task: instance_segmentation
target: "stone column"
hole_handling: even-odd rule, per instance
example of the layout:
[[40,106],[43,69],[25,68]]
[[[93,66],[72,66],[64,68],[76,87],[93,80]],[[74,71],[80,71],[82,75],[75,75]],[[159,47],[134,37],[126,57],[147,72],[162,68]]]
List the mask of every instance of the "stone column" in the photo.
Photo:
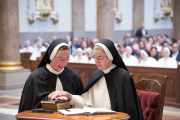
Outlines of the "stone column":
[[180,39],[180,33],[179,35],[180,29],[180,0],[175,0],[173,1],[174,3],[173,9],[174,7],[173,12],[174,12],[173,19],[173,37],[176,39]]
[[19,31],[19,25],[18,0],[0,0],[0,89],[6,90],[7,89],[23,88],[25,82],[27,78],[30,73],[30,70],[21,70],[24,68],[21,66],[19,48],[20,48]]
[[73,37],[79,37],[77,38],[81,37],[85,37],[85,19],[84,15],[85,17],[84,12],[84,0],[72,0],[72,27]]
[[114,41],[114,0],[97,0],[97,38],[100,40],[105,39],[109,39],[113,41]]
[[19,70],[24,68],[21,66],[19,50],[20,46],[19,41],[19,23],[18,6],[18,0],[0,0],[0,17],[1,15],[0,22],[0,60],[0,70]]
[[144,0],[133,0],[133,29],[135,31],[133,31],[135,35],[136,30],[141,28],[141,24],[144,23]]

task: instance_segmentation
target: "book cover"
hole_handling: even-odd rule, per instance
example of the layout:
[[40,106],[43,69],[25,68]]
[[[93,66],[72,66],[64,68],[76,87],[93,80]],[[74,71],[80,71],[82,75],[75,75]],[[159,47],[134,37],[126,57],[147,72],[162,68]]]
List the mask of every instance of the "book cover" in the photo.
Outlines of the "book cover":
[[60,103],[69,102],[71,100],[69,99],[67,100],[43,100],[42,99],[41,104],[43,103],[48,104],[55,104]]

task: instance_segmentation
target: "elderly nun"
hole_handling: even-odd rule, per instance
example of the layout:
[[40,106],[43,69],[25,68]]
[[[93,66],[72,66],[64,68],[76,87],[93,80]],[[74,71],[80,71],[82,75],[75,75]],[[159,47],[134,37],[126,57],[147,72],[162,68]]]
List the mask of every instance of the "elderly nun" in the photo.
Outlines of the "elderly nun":
[[47,50],[37,69],[30,74],[24,86],[23,90],[19,107],[19,112],[39,108],[41,108],[41,103],[40,105],[41,100],[47,100],[52,97],[51,96],[52,94],[56,94],[60,91],[67,91],[72,94],[74,95],[80,94],[83,90],[84,88],[80,77],[77,72],[76,72],[72,69],[66,66],[68,63],[70,55],[70,48],[68,44],[65,40],[61,39],[58,39],[52,42],[52,43]]
[[145,50],[140,50],[141,60],[139,64],[139,66],[146,67],[157,67],[157,63],[156,59],[155,59],[151,57],[149,57],[149,56]]
[[177,64],[176,60],[170,57],[170,52],[169,48],[165,47],[162,49],[162,55],[163,57],[158,60],[158,67],[169,68],[177,68]]
[[81,48],[77,48],[77,54],[74,58],[73,62],[78,63],[89,63],[89,60],[87,56],[85,55],[83,55],[83,50]]
[[94,46],[93,51],[95,62],[98,69],[98,70],[93,73],[92,74],[89,79],[88,83],[86,87],[81,94],[82,95],[72,95],[67,92],[61,92],[61,93],[57,95],[57,94],[52,96],[51,99],[53,99],[60,96],[66,96],[66,97],[71,99],[70,103],[72,104],[70,105],[75,105],[76,108],[90,107],[101,108],[105,108],[119,112],[123,112],[127,113],[131,116],[130,120],[144,120],[140,102],[137,94],[133,79],[132,78],[125,65],[117,51],[112,41],[111,41],[107,39],[103,39],[98,43]]
[[135,56],[131,55],[132,53],[132,48],[130,46],[126,46],[125,50],[126,52],[126,56],[127,57],[123,58],[123,60],[125,64],[125,65],[130,66],[138,66],[139,62],[137,58]]

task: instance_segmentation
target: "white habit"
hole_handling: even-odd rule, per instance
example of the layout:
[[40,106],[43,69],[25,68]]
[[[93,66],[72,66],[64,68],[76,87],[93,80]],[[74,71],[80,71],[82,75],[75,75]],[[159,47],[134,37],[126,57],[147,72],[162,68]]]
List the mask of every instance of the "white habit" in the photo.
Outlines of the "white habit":
[[29,47],[24,47],[21,51],[21,53],[26,52],[28,52],[33,53],[34,49],[32,46],[27,46]]
[[[64,69],[64,68],[60,71],[58,72],[53,69],[49,64],[46,64],[46,68],[52,73],[53,73],[57,75],[62,73]],[[61,82],[58,76],[57,76],[56,89],[56,91],[63,91],[62,83]]]
[[177,68],[177,61],[175,59],[168,57],[167,59],[163,58],[159,59],[158,62],[158,67],[169,68]]
[[125,65],[130,66],[138,66],[138,62],[139,63],[137,58],[135,56],[131,55],[131,56],[123,58],[123,63],[124,61]]
[[[105,77],[103,76],[100,80],[85,93],[81,95],[72,95],[72,98],[70,103],[72,104],[70,105],[75,105],[75,108],[93,107],[98,108],[106,108],[111,110],[111,106],[108,90],[106,83]],[[112,64],[114,65],[112,65],[107,69],[102,71],[106,74],[109,73],[112,69],[116,67],[116,65]]]
[[141,63],[140,61],[139,66],[146,67],[157,67],[157,63],[156,59],[152,58],[153,57],[149,57],[145,60],[141,60]]
[[77,54],[74,58],[73,62],[78,63],[89,63],[88,57],[84,55],[83,54],[80,58]]

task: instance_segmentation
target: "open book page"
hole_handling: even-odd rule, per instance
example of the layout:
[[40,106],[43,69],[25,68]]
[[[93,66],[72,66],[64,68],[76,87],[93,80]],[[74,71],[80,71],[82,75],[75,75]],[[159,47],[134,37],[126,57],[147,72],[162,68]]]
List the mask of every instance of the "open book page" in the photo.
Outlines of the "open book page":
[[66,109],[58,110],[58,111],[63,114],[66,115],[80,115],[95,114],[116,114],[116,111],[114,111],[104,108],[85,108],[81,109],[78,108],[74,109],[68,109],[64,110]]
[[91,108],[85,107],[87,108],[83,108],[83,110],[92,114],[99,114],[97,113],[102,114],[103,113],[104,114],[108,113],[106,114],[116,113],[116,111],[111,110],[104,108]]

